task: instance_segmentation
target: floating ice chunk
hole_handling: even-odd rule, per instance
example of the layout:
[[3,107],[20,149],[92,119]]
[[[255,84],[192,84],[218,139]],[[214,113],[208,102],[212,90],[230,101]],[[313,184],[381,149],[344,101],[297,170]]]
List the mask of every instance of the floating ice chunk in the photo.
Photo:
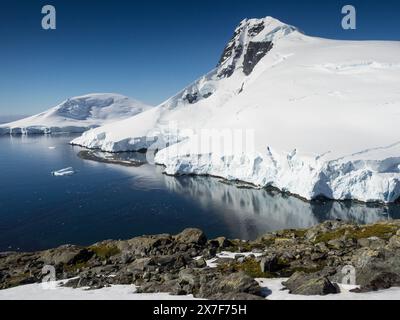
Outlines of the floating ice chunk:
[[69,168],[65,168],[57,171],[53,171],[52,174],[54,176],[69,176],[74,174],[75,172],[72,167],[67,167]]
[[49,146],[48,149],[53,150],[57,148],[53,146]]

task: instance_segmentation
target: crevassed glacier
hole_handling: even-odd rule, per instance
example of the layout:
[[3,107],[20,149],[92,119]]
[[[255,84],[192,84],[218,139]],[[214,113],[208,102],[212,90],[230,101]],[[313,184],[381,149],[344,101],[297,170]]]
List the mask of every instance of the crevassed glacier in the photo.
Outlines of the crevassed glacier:
[[400,197],[400,143],[384,148],[386,152],[399,154],[399,157],[380,158],[376,156],[377,149],[362,152],[362,157],[357,157],[357,154],[331,160],[326,160],[324,155],[313,157],[296,153],[286,153],[275,151],[270,148],[265,154],[260,153],[248,154],[249,153],[226,155],[213,153],[199,154],[190,151],[190,141],[185,141],[159,151],[155,158],[155,162],[165,166],[165,172],[171,175],[184,174],[208,175],[221,177],[228,180],[237,180],[251,183],[260,187],[272,186],[284,191],[300,196],[308,200],[315,199],[322,196],[331,199],[341,200],[356,199],[360,201],[389,203],[394,202]]

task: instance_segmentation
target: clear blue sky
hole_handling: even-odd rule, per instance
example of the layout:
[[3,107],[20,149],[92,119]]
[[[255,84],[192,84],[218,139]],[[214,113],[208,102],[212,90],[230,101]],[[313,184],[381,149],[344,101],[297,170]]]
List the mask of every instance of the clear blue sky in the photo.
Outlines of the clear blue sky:
[[[255,0],[157,0],[138,1],[116,0],[0,0],[0,115],[37,113],[57,104],[68,97],[94,92],[112,92],[124,94],[152,104],[158,104],[215,66],[227,41],[231,38],[234,27],[245,17],[262,17],[270,15],[301,29],[307,34],[331,38],[350,39],[400,40],[400,1],[378,0],[327,0],[315,1],[287,0],[283,1]],[[358,28],[355,32],[341,30],[341,7],[346,4],[353,4],[357,8]],[[57,10],[57,31],[45,31],[41,29],[41,7],[46,4],[53,4]]]

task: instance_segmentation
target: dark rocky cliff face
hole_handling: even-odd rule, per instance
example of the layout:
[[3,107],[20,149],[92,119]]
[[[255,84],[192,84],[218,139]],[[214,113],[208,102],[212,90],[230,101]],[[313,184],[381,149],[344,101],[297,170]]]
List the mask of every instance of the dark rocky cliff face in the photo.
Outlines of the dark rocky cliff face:
[[224,50],[218,63],[217,67],[221,66],[223,63],[231,57],[235,49],[236,45],[236,40],[243,31],[244,29],[244,27],[239,27],[235,30],[234,34],[231,39],[226,46]]
[[257,64],[273,47],[273,43],[270,41],[251,41],[247,43],[242,43],[241,39],[244,35],[251,39],[255,37],[265,29],[264,22],[248,27],[245,24],[238,27],[235,31],[234,35],[225,48],[218,63],[217,67],[220,67],[230,59],[232,61],[218,72],[218,78],[230,78],[238,66],[238,61],[244,54],[243,63],[243,71],[245,75],[249,75]]
[[224,48],[216,68],[211,71],[187,87],[174,98],[167,103],[172,108],[176,107],[180,102],[187,105],[192,105],[210,97],[219,90],[219,81],[236,75],[243,86],[239,87],[234,83],[233,91],[239,94],[244,90],[244,78],[252,73],[254,69],[259,63],[274,47],[280,39],[297,30],[296,28],[285,24],[271,17],[267,17],[262,19],[244,19],[235,30],[232,37]]
[[264,30],[265,26],[263,22],[260,22],[260,23],[250,28],[249,27],[248,33],[250,37],[254,37],[258,35],[260,32]]
[[244,57],[243,68],[243,72],[247,75],[251,74],[254,68],[258,63],[273,47],[273,43],[268,41],[266,42],[250,42],[247,49],[246,53]]
[[219,78],[228,77],[232,75],[236,68],[236,62],[241,56],[243,52],[243,46],[240,44],[236,46],[236,44],[234,41],[229,43],[227,47],[225,49],[218,65],[219,66],[231,57],[233,56],[233,60],[232,63],[225,68],[220,71],[218,75]]

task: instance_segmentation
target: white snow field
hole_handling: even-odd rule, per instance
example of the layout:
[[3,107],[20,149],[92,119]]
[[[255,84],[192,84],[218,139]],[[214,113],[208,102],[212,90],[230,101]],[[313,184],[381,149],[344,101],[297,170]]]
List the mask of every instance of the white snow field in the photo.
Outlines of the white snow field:
[[[192,295],[186,296],[174,296],[167,293],[141,294],[136,293],[136,286],[122,285],[112,286],[97,290],[76,289],[64,287],[60,287],[58,281],[53,289],[41,284],[33,284],[15,287],[10,289],[0,290],[0,300],[196,300]],[[287,291],[282,291],[283,287],[281,283],[288,279],[257,279],[264,291],[268,300],[400,300],[400,288],[393,288],[376,292],[362,293],[353,293],[349,291],[356,286],[338,284],[342,293],[323,296],[310,296],[292,295]]]
[[192,295],[186,296],[175,297],[167,293],[143,294],[136,294],[136,287],[132,285],[122,285],[107,287],[97,290],[88,290],[84,288],[76,289],[58,286],[62,281],[54,282],[54,286],[48,286],[52,283],[40,284],[33,284],[15,287],[10,289],[0,290],[0,300],[177,300],[192,300],[194,299]]
[[13,122],[0,125],[0,135],[9,134],[40,134],[63,133],[81,133],[89,129],[109,123],[131,117],[150,108],[151,107],[143,103],[121,95],[115,94],[102,94],[92,94],[71,98],[52,108],[42,113]]
[[[216,68],[159,106],[133,117],[88,131],[71,143],[90,148],[98,148],[108,152],[131,151],[148,148],[160,149],[155,159],[156,163],[164,165],[167,174],[192,174],[217,176],[230,180],[241,180],[261,187],[272,186],[310,200],[322,196],[335,200],[355,199],[366,202],[394,203],[400,195],[400,42],[378,41],[347,41],[331,40],[307,36],[295,28],[270,17],[260,19],[247,19],[241,22],[227,46]],[[158,146],[152,145],[158,137]]]

